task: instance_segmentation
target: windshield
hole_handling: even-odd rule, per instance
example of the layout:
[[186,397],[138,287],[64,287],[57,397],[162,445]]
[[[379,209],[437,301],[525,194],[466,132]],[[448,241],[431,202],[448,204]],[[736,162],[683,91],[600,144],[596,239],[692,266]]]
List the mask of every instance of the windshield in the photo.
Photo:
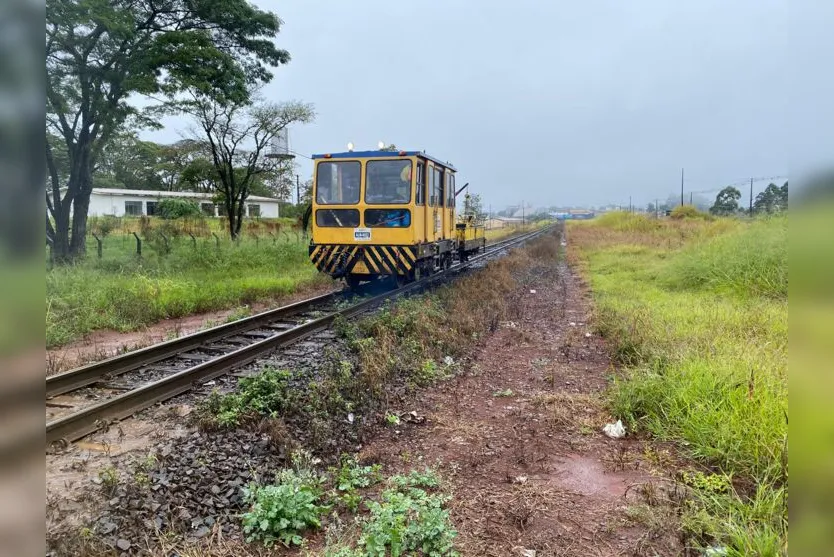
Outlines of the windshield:
[[371,204],[399,204],[409,203],[410,199],[411,187],[412,162],[408,160],[388,160],[384,161],[369,161],[366,166],[366,185],[365,202]]
[[317,165],[316,182],[316,203],[321,204],[357,204],[359,200],[361,166],[358,161],[348,161],[344,162],[321,162]]

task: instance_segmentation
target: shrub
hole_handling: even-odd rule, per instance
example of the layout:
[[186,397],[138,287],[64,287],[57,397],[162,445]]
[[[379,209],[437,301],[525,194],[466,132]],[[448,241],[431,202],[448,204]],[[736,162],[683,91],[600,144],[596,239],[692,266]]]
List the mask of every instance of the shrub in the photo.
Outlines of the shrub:
[[111,232],[119,227],[121,223],[119,218],[113,215],[105,215],[100,217],[91,217],[89,225],[91,231],[103,238],[110,234]]
[[318,485],[293,470],[284,470],[276,477],[277,483],[272,485],[258,486],[253,484],[244,490],[245,500],[252,505],[251,510],[242,516],[243,527],[247,543],[260,539],[268,548],[277,540],[286,546],[301,545],[303,541],[302,532],[309,528],[317,528],[321,527],[320,516],[330,509],[326,506],[318,504],[321,493]]
[[671,215],[670,213],[671,218],[679,220],[697,218],[707,219],[710,217],[708,214],[700,212],[694,205],[680,205],[671,210]]
[[201,217],[203,214],[199,206],[196,202],[185,199],[172,198],[160,200],[157,205],[157,213],[160,218],[169,220],[187,217]]

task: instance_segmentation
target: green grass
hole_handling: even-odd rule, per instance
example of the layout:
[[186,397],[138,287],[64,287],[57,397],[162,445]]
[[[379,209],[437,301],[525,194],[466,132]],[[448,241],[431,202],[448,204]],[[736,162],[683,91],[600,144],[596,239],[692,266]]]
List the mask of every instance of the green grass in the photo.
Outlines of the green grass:
[[[787,536],[784,499],[787,474],[784,465],[787,429],[787,219],[783,217],[746,223],[731,220],[675,222],[617,216],[572,226],[569,234],[577,251],[573,255],[585,263],[595,298],[598,328],[610,339],[617,357],[628,369],[614,380],[610,400],[614,413],[632,429],[647,431],[659,439],[676,441],[693,458],[736,481],[730,493],[718,494],[701,490],[682,521],[693,544],[723,543],[733,555],[776,555]],[[682,238],[670,245],[669,238]]]
[[46,273],[46,344],[51,347],[67,343],[97,329],[134,330],[163,319],[180,317],[195,313],[225,309],[294,292],[302,285],[323,279],[309,261],[305,242],[244,239],[237,245],[221,240],[219,249],[213,239],[197,239],[196,247],[187,235],[170,239],[171,252],[167,254],[152,242],[143,242],[142,259],[136,258],[134,237],[109,236],[104,241],[103,257],[99,260],[95,253],[95,242],[91,243],[86,261],[70,266],[56,266]]

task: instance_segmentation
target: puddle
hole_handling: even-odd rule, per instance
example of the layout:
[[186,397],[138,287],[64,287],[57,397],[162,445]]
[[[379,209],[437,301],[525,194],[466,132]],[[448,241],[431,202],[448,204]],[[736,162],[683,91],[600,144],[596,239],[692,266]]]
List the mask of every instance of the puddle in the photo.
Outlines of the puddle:
[[624,496],[628,487],[637,479],[628,473],[606,472],[601,462],[594,458],[577,455],[570,455],[554,464],[553,473],[555,475],[554,482],[561,488],[585,495],[618,498]]

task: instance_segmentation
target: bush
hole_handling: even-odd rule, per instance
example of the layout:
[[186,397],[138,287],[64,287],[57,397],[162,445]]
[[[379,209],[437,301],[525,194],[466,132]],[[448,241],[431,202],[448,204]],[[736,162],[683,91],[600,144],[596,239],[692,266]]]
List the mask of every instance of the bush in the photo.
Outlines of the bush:
[[710,218],[710,215],[701,212],[693,205],[680,205],[671,210],[671,215],[670,213],[671,218],[679,220],[697,218],[706,219]]
[[113,215],[106,215],[99,217],[91,217],[89,220],[89,227],[91,231],[103,238],[110,234],[111,232],[119,227],[121,222],[119,218]]
[[199,205],[195,202],[184,199],[172,198],[174,199],[164,199],[159,201],[156,209],[157,213],[160,218],[170,220],[188,217],[199,217],[203,215]]
[[251,485],[244,490],[245,500],[252,505],[251,510],[243,515],[243,527],[247,543],[260,539],[268,548],[277,540],[286,546],[303,544],[301,533],[308,528],[317,528],[321,527],[320,516],[330,509],[326,506],[318,504],[321,493],[320,488],[315,482],[292,469],[282,471],[276,478],[277,484],[263,486]]

